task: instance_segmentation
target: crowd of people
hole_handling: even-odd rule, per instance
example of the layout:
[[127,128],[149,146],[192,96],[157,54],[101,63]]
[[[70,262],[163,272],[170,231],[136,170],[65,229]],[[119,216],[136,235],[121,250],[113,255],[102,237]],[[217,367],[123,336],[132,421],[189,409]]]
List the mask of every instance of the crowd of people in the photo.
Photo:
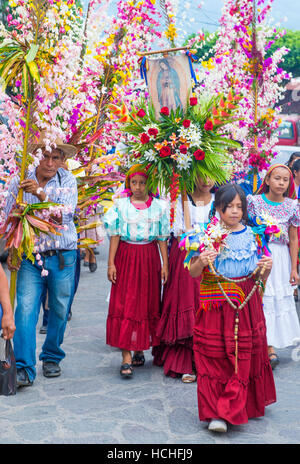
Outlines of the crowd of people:
[[[162,367],[163,375],[181,378],[183,383],[197,382],[199,420],[208,422],[210,431],[226,432],[228,423],[235,425],[246,423],[250,418],[264,416],[266,406],[276,402],[276,395],[273,371],[280,361],[275,349],[292,345],[294,339],[300,338],[300,325],[296,310],[294,291],[298,284],[299,242],[300,217],[298,203],[300,158],[289,165],[273,164],[266,173],[257,192],[247,195],[240,185],[231,182],[217,188],[210,179],[196,178],[194,191],[183,201],[180,195],[177,201],[175,221],[170,228],[169,202],[147,188],[147,170],[137,163],[127,171],[124,191],[120,193],[102,219],[109,241],[107,276],[111,284],[106,331],[106,344],[121,349],[120,375],[125,378],[133,377],[134,369],[145,364],[144,350],[152,349],[153,363]],[[47,314],[45,338],[39,358],[43,364],[43,375],[48,378],[61,375],[60,362],[65,356],[62,346],[66,326],[79,280],[80,258],[77,247],[78,238],[74,221],[77,198],[76,178],[63,166],[67,157],[72,155],[74,147],[58,141],[57,148],[48,153],[43,143],[37,146],[42,148],[44,156],[39,165],[21,185],[26,204],[49,201],[69,206],[69,212],[61,215],[62,234],[44,241],[38,239],[39,253],[34,263],[24,257],[15,264],[10,253],[7,262],[9,270],[18,272],[15,315],[10,304],[7,278],[0,268],[0,301],[3,309],[2,332],[5,339],[13,338],[17,369],[17,386],[32,386],[36,376],[36,330],[41,304]],[[181,236],[197,227],[204,229],[215,215],[228,231],[227,248],[219,253],[208,248],[191,259],[189,268],[184,266],[186,251],[178,247]],[[280,226],[281,234],[270,240],[271,256],[261,253],[251,227],[251,219],[264,213],[274,217]],[[17,196],[19,181],[17,177],[9,185],[5,214],[9,214]],[[85,261],[93,273],[95,259],[87,255]]]
[[[189,194],[184,208],[180,197],[176,206],[176,219],[171,231],[166,220],[167,200],[155,198],[154,193],[147,190],[147,172],[138,165],[132,167],[127,173],[125,198],[119,198],[104,217],[104,224],[110,238],[108,277],[112,284],[107,321],[106,343],[122,351],[120,374],[124,377],[132,377],[135,368],[145,363],[144,351],[152,347],[153,363],[162,367],[165,375],[181,378],[184,383],[197,381],[199,419],[209,423],[209,431],[226,432],[228,423],[235,425],[245,423],[250,418],[264,416],[266,406],[277,401],[273,372],[279,360],[274,348],[289,347],[300,335],[300,327],[293,291],[299,284],[298,264],[300,216],[293,172],[288,165],[274,164],[266,173],[256,194],[246,194],[240,185],[229,183],[217,188],[208,180],[197,178],[193,194]],[[183,266],[186,252],[178,247],[181,235],[197,225],[204,227],[215,214],[229,231],[227,250],[220,253],[206,250],[193,259],[189,270]],[[280,225],[281,235],[272,237],[269,245],[272,256],[261,254],[250,224],[252,219],[265,213],[272,217]],[[210,269],[211,262],[222,279],[217,281]],[[157,242],[161,252],[163,266],[159,266]],[[162,282],[163,286],[162,296],[159,302]]]

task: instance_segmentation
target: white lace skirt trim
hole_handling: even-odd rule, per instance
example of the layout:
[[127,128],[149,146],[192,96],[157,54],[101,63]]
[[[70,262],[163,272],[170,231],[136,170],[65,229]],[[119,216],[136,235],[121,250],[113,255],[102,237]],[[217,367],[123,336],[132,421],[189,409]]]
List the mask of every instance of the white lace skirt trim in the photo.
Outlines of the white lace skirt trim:
[[264,311],[267,329],[267,343],[277,348],[282,348],[293,345],[294,340],[300,337],[300,326],[293,295],[294,289],[289,282],[291,267],[291,262],[288,247],[282,244],[271,243],[270,248],[273,260],[273,267],[267,282],[264,297],[263,296]]

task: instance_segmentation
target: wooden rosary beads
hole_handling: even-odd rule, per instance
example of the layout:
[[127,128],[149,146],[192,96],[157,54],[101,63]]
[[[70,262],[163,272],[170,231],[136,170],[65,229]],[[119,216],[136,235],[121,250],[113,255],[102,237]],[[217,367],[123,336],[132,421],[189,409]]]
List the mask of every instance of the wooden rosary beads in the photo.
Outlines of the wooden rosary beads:
[[226,300],[235,311],[236,309],[234,330],[235,350],[235,372],[237,375],[238,369],[238,342],[239,320],[239,311],[244,308],[255,292],[258,286],[262,284],[262,280],[261,275],[262,277],[265,271],[265,265],[261,270],[259,276],[256,280],[254,285],[252,289],[243,302],[238,306],[233,303],[228,296],[224,290],[219,279],[222,279],[226,281],[235,283],[244,282],[249,279],[255,276],[259,269],[258,267],[248,276],[241,279],[231,279],[224,276],[220,274],[218,274],[210,260],[208,258],[210,269],[211,267],[212,272],[217,279],[217,283],[220,289]]

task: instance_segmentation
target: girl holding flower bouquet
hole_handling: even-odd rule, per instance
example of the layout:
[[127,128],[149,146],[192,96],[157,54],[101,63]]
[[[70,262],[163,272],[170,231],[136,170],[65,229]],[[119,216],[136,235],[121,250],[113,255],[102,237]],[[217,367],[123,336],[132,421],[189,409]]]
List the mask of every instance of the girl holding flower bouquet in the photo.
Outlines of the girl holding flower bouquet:
[[247,196],[248,203],[249,217],[267,213],[276,219],[280,225],[282,232],[279,237],[273,236],[270,245],[273,261],[273,268],[267,283],[263,300],[267,329],[267,336],[269,348],[269,355],[272,368],[275,368],[279,361],[278,357],[273,347],[282,348],[292,345],[294,339],[300,338],[300,327],[293,294],[293,287],[299,283],[299,276],[297,270],[298,248],[298,237],[297,230],[300,224],[299,209],[296,197],[293,176],[287,165],[275,164],[268,169],[263,182],[256,195]]
[[215,207],[220,216],[220,224],[224,229],[222,246],[217,243],[218,232],[217,227],[213,221],[200,249],[199,256],[191,258],[190,273],[192,277],[201,276],[199,299],[199,309],[196,316],[194,331],[194,352],[197,375],[198,408],[200,421],[209,422],[209,430],[219,432],[227,432],[227,423],[235,425],[246,423],[251,418],[264,416],[265,406],[277,401],[272,371],[268,358],[265,321],[262,309],[261,280],[267,278],[272,266],[272,258],[262,255],[260,257],[252,228],[243,224],[247,221],[247,206],[246,197],[241,187],[235,184],[226,184],[218,189],[215,195]]
[[106,341],[108,345],[122,349],[122,361],[120,372],[122,377],[132,376],[134,367],[141,366],[145,363],[144,351],[159,343],[155,333],[160,315],[161,282],[166,283],[168,276],[167,240],[169,236],[169,215],[167,202],[157,198],[147,189],[147,171],[140,165],[134,165],[129,169],[125,181],[126,190],[122,193],[123,198],[115,199],[114,204],[103,217],[103,222],[110,238],[110,243],[108,263],[108,279],[112,283],[107,321]]

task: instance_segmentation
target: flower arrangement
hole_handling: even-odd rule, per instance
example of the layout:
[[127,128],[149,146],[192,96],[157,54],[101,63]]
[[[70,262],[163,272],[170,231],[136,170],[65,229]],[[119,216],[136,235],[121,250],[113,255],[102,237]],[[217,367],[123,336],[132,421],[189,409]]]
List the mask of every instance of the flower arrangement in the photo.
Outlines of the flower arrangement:
[[167,39],[172,47],[176,46],[175,40],[178,35],[176,24],[176,18],[178,6],[178,0],[173,1],[167,0],[160,0],[160,6],[163,13],[163,16],[165,20],[165,28],[164,35]]
[[[278,115],[281,110],[279,104],[284,91],[284,82],[291,77],[282,69],[282,62],[289,49],[285,47],[278,48],[271,56],[267,49],[284,33],[270,26],[269,19],[272,1],[262,0],[225,0],[220,21],[220,25],[217,41],[213,49],[214,55],[211,59],[210,67],[198,70],[198,79],[204,83],[198,91],[206,92],[210,95],[227,92],[231,87],[237,93],[242,95],[238,111],[238,121],[226,127],[230,132],[235,134],[235,139],[243,141],[243,145],[233,153],[232,163],[235,172],[254,172],[250,160],[249,153],[253,147],[257,148],[260,152],[271,153],[270,151],[276,144],[278,140],[276,133],[278,125]],[[256,162],[256,172],[264,168],[264,162],[261,166]]]
[[271,252],[268,246],[268,244],[272,236],[279,237],[281,233],[281,228],[277,220],[273,217],[267,213],[262,213],[261,216],[256,216],[249,218],[252,229],[255,236],[258,247],[258,251],[259,255],[263,255],[270,256]]
[[[173,183],[174,172],[177,176],[179,191],[193,192],[196,175],[200,175],[204,178],[211,178],[217,183],[222,183],[231,177],[230,167],[228,161],[228,150],[239,146],[236,142],[224,136],[223,131],[225,125],[235,120],[235,112],[238,106],[239,96],[230,92],[227,97],[219,96],[207,99],[203,99],[191,96],[188,102],[186,112],[179,107],[175,111],[165,107],[161,107],[159,119],[156,118],[152,102],[144,99],[132,105],[130,110],[123,102],[122,108],[111,104],[109,108],[113,117],[117,118],[123,132],[127,134],[127,148],[128,164],[139,162],[148,169],[149,186],[153,192],[158,188],[169,194]],[[220,101],[224,107],[220,112],[219,108]]]
[[217,251],[219,254],[226,246],[226,239],[230,232],[227,228],[222,225],[219,219],[215,216],[212,216],[211,221],[207,224],[206,228],[202,229],[199,227],[194,229],[194,230],[183,235],[179,243],[179,247],[186,250],[187,252],[184,262],[184,267],[190,268],[191,259],[195,256],[207,249],[211,249]]
[[249,165],[253,171],[257,173],[268,169],[273,158],[274,158],[275,154],[276,153],[271,150],[259,150],[251,149],[249,154],[249,158],[248,159]]

